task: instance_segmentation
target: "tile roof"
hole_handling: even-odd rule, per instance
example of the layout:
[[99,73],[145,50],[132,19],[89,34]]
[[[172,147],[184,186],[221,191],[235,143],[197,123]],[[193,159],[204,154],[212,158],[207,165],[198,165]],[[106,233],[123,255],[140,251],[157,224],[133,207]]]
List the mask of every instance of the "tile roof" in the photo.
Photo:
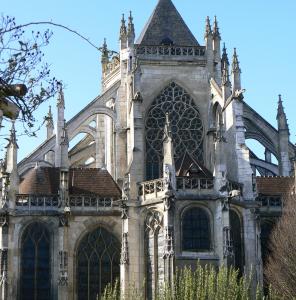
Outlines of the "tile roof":
[[[92,168],[73,168],[69,170],[69,194],[82,194],[87,195],[94,194],[103,197],[108,197],[121,198],[121,191],[120,189],[107,170]],[[43,195],[58,194],[60,172],[59,168],[39,167],[35,167],[28,171],[21,180],[19,192],[20,194]]]
[[279,195],[290,194],[292,190],[294,187],[295,181],[294,177],[256,177],[257,188],[258,194],[269,195]]
[[197,41],[192,33],[175,7],[171,0],[159,0],[159,1],[156,7],[148,21],[136,43],[139,44],[149,46],[153,46],[165,44],[172,44],[178,46],[197,46],[199,45]]

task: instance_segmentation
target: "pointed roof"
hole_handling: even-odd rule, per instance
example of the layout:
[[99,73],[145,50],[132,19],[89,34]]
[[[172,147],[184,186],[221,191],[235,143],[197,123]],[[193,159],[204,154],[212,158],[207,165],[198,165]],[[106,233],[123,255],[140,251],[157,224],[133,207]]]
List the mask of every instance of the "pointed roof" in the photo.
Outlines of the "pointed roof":
[[181,16],[175,7],[171,0],[159,0],[158,4],[152,14],[144,28],[140,36],[137,41],[137,44],[151,46],[165,44],[173,44],[179,46],[197,46],[199,45],[197,41],[186,24]]

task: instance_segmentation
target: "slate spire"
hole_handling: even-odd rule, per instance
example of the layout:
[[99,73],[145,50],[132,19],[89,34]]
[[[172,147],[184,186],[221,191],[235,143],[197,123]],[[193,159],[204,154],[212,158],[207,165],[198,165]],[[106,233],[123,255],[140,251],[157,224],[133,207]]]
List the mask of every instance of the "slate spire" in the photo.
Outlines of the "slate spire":
[[151,16],[145,26],[138,40],[137,39],[137,44],[145,45],[150,46],[156,46],[165,44],[181,46],[197,46],[199,45],[197,41],[185,23],[183,19],[175,7],[171,0],[159,0],[159,1]]

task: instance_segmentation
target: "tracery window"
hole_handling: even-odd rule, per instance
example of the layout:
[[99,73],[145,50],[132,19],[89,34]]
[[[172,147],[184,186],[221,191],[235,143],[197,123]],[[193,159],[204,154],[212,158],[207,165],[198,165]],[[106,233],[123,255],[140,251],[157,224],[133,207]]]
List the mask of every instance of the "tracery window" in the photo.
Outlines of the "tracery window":
[[150,210],[148,214],[146,219],[145,228],[145,246],[146,268],[146,298],[149,300],[156,298],[156,293],[161,286],[164,282],[164,262],[163,258],[164,244],[163,219],[163,215],[159,212],[154,210]]
[[77,253],[77,277],[78,299],[89,300],[98,300],[108,283],[113,283],[117,279],[119,279],[120,271],[120,244],[116,238],[109,232],[103,228],[99,227],[85,236],[80,243]]
[[199,112],[191,96],[181,87],[173,82],[165,88],[153,102],[146,117],[145,131],[146,129],[146,177],[148,180],[158,178],[162,175],[163,147],[164,125],[165,125],[166,113],[168,113],[171,125],[175,155],[175,161],[182,158],[186,152],[197,160],[202,162],[203,127]]
[[187,210],[184,214],[182,218],[182,250],[185,251],[197,252],[208,251],[211,249],[211,237],[210,222],[208,214],[203,208],[198,208],[194,207],[196,208],[191,208]]
[[42,223],[34,222],[27,227],[22,237],[21,246],[21,274],[20,281],[21,279],[20,299],[25,300],[49,300],[51,297],[51,285],[50,246],[50,235],[48,230]]

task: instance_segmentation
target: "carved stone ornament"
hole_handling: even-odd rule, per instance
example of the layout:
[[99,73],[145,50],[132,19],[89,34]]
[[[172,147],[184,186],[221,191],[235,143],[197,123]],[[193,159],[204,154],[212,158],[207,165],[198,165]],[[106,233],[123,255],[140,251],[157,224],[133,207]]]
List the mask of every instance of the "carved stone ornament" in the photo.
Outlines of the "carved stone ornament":
[[233,243],[231,237],[231,231],[228,225],[223,228],[223,254],[224,258],[232,258],[234,257],[233,248]]
[[0,225],[1,227],[8,226],[9,218],[8,214],[7,213],[4,213],[0,214]]
[[128,219],[128,207],[124,201],[122,201],[120,208],[121,206],[121,219]]
[[121,257],[120,262],[122,265],[129,264],[129,260],[128,245],[128,233],[123,233],[122,236],[122,242]]
[[68,227],[69,225],[69,214],[65,213],[64,213],[60,215],[59,218],[59,227],[64,227],[64,226]]
[[59,258],[60,262],[59,271],[58,285],[61,286],[67,286],[68,284],[68,253],[65,251],[59,251]]
[[142,96],[140,92],[136,92],[135,96],[134,97],[133,101],[143,102],[143,100]]
[[165,227],[164,231],[165,237],[164,244],[164,248],[163,259],[165,259],[169,258],[174,257],[174,246],[173,231],[171,227]]
[[172,209],[174,206],[174,200],[175,200],[173,196],[169,195],[168,196],[163,198],[164,211],[168,211]]
[[8,250],[6,249],[0,249],[0,286],[2,286],[6,284],[7,282],[7,270]]

